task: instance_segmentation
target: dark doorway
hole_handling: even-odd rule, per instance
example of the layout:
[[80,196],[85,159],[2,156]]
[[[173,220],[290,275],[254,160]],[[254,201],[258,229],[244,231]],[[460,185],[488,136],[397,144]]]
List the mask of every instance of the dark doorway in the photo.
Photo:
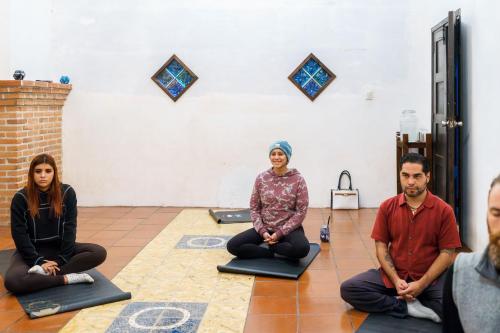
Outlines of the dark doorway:
[[461,167],[461,146],[460,133],[462,124],[461,120],[459,96],[460,78],[459,68],[460,64],[460,8],[456,11],[449,11],[448,17],[432,28],[432,122],[433,156],[431,175],[434,179],[433,192],[447,202],[453,207],[459,226],[461,218],[461,183],[460,179]]

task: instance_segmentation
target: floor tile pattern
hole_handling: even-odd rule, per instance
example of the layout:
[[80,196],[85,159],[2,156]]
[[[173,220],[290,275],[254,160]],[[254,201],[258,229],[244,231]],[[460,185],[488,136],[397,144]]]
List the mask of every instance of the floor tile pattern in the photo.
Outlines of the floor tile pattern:
[[173,333],[177,332],[188,333],[192,333],[196,332],[200,323],[207,306],[206,303],[155,302],[154,302],[131,302],[124,308],[106,331],[106,333],[121,333],[125,332],[132,333],[142,333],[146,332],[157,333]]

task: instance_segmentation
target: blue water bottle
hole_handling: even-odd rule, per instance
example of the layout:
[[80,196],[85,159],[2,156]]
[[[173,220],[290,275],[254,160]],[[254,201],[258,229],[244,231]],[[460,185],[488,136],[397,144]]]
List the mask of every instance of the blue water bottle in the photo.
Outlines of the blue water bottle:
[[330,231],[329,227],[331,215],[330,217],[329,215],[327,224],[323,224],[321,227],[320,232],[320,238],[322,242],[329,242],[330,240]]

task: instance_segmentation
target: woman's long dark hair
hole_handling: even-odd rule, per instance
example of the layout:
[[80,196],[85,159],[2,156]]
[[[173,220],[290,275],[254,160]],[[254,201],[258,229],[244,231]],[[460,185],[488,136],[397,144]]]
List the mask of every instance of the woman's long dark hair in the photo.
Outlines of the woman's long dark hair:
[[62,200],[61,185],[58,176],[58,170],[54,158],[47,154],[40,154],[33,159],[30,165],[26,190],[27,190],[28,207],[32,218],[35,218],[39,213],[39,190],[34,180],[34,174],[36,166],[43,164],[48,164],[53,168],[54,176],[47,192],[50,204],[50,209],[53,215],[57,217],[60,217],[62,213]]

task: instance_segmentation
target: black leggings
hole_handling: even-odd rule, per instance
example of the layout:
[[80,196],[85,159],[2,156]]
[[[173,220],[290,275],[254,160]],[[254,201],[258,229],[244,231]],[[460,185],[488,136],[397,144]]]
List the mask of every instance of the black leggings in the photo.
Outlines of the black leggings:
[[[5,275],[5,285],[6,289],[15,294],[20,294],[33,292],[39,290],[64,284],[64,279],[63,275],[70,273],[78,273],[95,267],[104,262],[107,253],[105,249],[100,245],[88,243],[75,243],[75,250],[73,255],[69,261],[60,267],[60,269],[55,276],[51,275],[31,274],[27,273],[30,267],[26,264],[18,251],[15,251],[11,259],[9,267]],[[43,248],[38,251],[42,255],[48,260],[55,259],[57,254],[56,250],[52,248]]]
[[296,259],[306,257],[310,248],[309,242],[305,236],[303,228],[300,227],[289,234],[282,237],[277,244],[272,245],[267,248],[258,245],[263,243],[263,239],[254,228],[250,229],[238,234],[228,241],[227,248],[230,253],[242,259],[274,257],[274,253]]

